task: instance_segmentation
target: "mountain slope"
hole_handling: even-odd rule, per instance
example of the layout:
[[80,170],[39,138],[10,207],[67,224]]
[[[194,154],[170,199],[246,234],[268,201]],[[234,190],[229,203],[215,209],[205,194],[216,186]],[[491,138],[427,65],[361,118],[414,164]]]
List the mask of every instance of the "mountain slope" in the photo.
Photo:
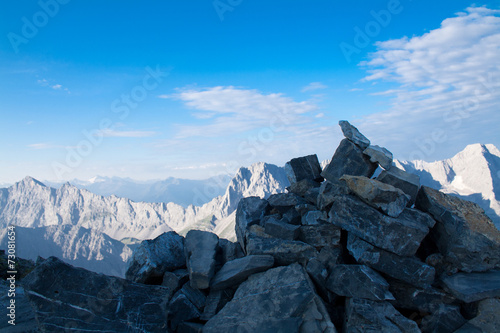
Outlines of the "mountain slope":
[[402,169],[420,176],[422,184],[431,187],[442,190],[443,192],[455,194],[467,200],[472,201],[480,205],[490,217],[498,228],[500,228],[500,151],[493,145],[472,144],[468,146],[461,152],[449,159],[434,162],[414,161],[410,162],[406,161],[396,161],[396,166]]

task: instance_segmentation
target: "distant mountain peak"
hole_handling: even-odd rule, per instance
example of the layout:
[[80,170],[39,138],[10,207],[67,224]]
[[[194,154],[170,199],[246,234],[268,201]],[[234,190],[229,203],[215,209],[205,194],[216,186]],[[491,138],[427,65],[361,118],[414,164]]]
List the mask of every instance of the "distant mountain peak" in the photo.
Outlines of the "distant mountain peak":
[[33,187],[38,186],[47,187],[43,183],[30,176],[26,176],[26,177],[16,184],[25,187]]

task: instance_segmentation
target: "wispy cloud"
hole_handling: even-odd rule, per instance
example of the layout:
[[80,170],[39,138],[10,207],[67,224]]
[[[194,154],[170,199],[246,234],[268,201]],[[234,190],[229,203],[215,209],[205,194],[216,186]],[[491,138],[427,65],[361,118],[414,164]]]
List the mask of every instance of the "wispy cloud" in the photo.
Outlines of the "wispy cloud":
[[132,138],[137,138],[150,137],[154,136],[157,132],[149,131],[121,131],[109,129],[106,129],[99,132],[98,135],[102,135],[104,137],[111,137]]
[[66,92],[69,94],[71,93],[68,88],[64,87],[63,86],[63,85],[56,83],[52,83],[48,80],[44,78],[37,80],[37,84],[43,87],[47,87],[52,89],[55,90],[61,90]]
[[328,88],[329,87],[325,85],[320,82],[313,82],[302,88],[301,92],[305,92],[319,90]]
[[40,150],[44,149],[48,149],[55,148],[55,146],[48,143],[34,143],[36,144],[31,144],[26,147],[28,147],[32,149]]
[[[471,7],[456,16],[443,21],[441,27],[420,36],[409,37],[377,43],[378,50],[371,55],[371,60],[360,64],[369,71],[364,82],[378,82],[382,81],[395,83],[398,87],[375,93],[392,97],[392,105],[389,110],[365,117],[359,124],[360,128],[383,144],[387,144],[397,151],[402,158],[419,158],[432,159],[447,150],[458,151],[471,140],[486,143],[493,139],[499,140],[498,134],[500,95],[500,11],[482,7],[478,8]],[[436,133],[440,133],[441,139],[435,139]]]

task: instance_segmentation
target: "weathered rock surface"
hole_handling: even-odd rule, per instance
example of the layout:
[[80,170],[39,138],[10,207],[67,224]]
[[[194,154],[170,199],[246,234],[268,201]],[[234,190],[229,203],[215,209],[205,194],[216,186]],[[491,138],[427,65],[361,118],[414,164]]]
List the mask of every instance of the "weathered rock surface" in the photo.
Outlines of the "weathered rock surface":
[[239,201],[237,210],[236,214],[235,225],[235,231],[237,239],[241,247],[244,251],[246,248],[246,240],[248,233],[248,228],[251,226],[260,222],[261,218],[265,216],[269,208],[269,203],[265,200],[258,197],[246,197],[248,198],[243,198]]
[[144,240],[134,252],[126,273],[126,278],[135,282],[142,283],[153,283],[159,280],[160,284],[164,273],[167,271],[172,271],[186,266],[186,259],[184,253],[184,241],[183,237],[174,232],[167,232],[152,240]]
[[315,248],[308,244],[298,241],[293,241],[271,238],[253,237],[249,237],[246,251],[248,255],[269,255],[273,256],[277,265],[289,265],[296,262],[304,264],[311,258],[318,255],[318,253]]
[[395,300],[389,289],[389,285],[383,277],[372,269],[364,265],[336,265],[331,272],[326,285],[329,290],[340,296],[368,299],[376,301],[391,300]]
[[[11,292],[10,287],[10,282],[2,279],[0,282],[0,304],[4,318],[0,322],[0,332],[13,333],[32,333],[39,332],[35,312],[30,303],[26,295],[24,288],[18,286],[15,289],[15,297],[8,297]],[[15,299],[14,308],[11,303],[11,299]],[[2,272],[7,273],[7,269]],[[15,325],[10,324],[15,322]]]
[[326,214],[324,212],[317,210],[313,210],[315,211],[310,211],[303,216],[301,220],[301,224],[309,226],[314,225],[318,225],[326,223],[328,219]]
[[370,140],[369,140],[362,134],[359,131],[355,126],[351,125],[348,121],[342,120],[338,122],[345,137],[360,147],[360,148],[365,149],[369,147],[370,145]]
[[500,299],[490,298],[479,302],[478,311],[478,316],[468,322],[454,333],[497,333],[500,326]]
[[167,328],[167,320],[166,315],[171,294],[169,289],[158,286],[150,286],[136,283],[116,277],[107,276],[71,266],[54,257],[51,257],[37,265],[35,269],[22,281],[29,299],[35,310],[39,327],[43,331],[51,332],[58,331],[82,331],[121,332],[134,331],[165,332]]
[[300,231],[298,239],[301,241],[317,248],[320,248],[326,246],[338,246],[341,238],[341,229],[338,227],[330,223],[323,223],[319,225],[315,225],[305,226],[300,227]]
[[197,230],[192,230],[187,233],[185,240],[185,251],[187,262],[187,266],[190,278],[190,283],[193,288],[200,289],[205,289],[209,287],[210,281],[215,273],[216,255],[219,240],[216,234],[209,232]]
[[385,148],[375,145],[371,145],[362,152],[366,155],[370,157],[370,161],[373,163],[377,163],[381,166],[386,170],[387,170],[391,169],[393,160],[393,154]]
[[330,218],[330,222],[373,244],[378,247],[402,256],[410,256],[414,255],[419,247],[421,242],[435,223],[427,214],[411,209],[405,209],[401,215],[397,218],[392,218],[381,213],[377,210],[350,196],[340,196],[334,201],[329,214]]
[[364,151],[355,144],[347,139],[342,140],[331,161],[321,174],[326,179],[330,181],[335,182],[345,174],[350,175],[371,177],[377,168],[377,164],[371,162],[369,157],[362,152]]
[[184,294],[181,289],[173,296],[169,304],[168,309],[167,316],[169,323],[169,328],[175,331],[182,322],[199,318],[201,315],[200,311],[189,299],[186,294]]
[[304,197],[307,192],[308,191],[312,189],[320,187],[320,183],[316,181],[309,179],[304,179],[292,184],[288,188],[287,186],[287,191],[293,193],[302,197]]
[[466,319],[461,315],[459,306],[448,306],[441,306],[436,312],[423,318],[421,326],[421,331],[424,333],[452,333],[462,326],[466,323]]
[[268,220],[265,225],[265,232],[270,235],[276,238],[279,238],[287,240],[294,240],[298,238],[299,234],[299,230],[300,226],[298,225],[294,225],[284,222],[280,220],[272,219],[274,220]]
[[274,257],[270,255],[251,255],[228,262],[218,271],[213,280],[211,286],[211,290],[215,291],[229,288],[237,285],[247,279],[250,275],[268,270],[270,268],[274,265]]
[[393,186],[400,189],[405,193],[410,196],[411,200],[408,203],[408,207],[412,207],[415,202],[418,192],[420,185],[420,177],[417,175],[409,173],[395,167],[388,170],[383,170],[381,173],[376,179],[382,182]]
[[210,320],[212,318],[231,300],[234,295],[234,291],[230,289],[226,289],[228,290],[223,290],[211,291],[207,297],[206,303],[203,314],[201,315],[200,319],[206,321]]
[[414,257],[402,257],[381,249],[379,249],[365,241],[349,233],[347,247],[350,254],[355,258],[358,263],[366,265],[378,271],[417,287],[427,288],[434,282],[435,274],[435,269]]
[[345,184],[345,183],[338,181],[334,182],[326,181],[321,184],[317,198],[316,204],[319,209],[324,211],[324,210],[328,209],[335,199],[335,198],[339,196],[348,194],[349,190]]
[[477,271],[485,271],[496,268],[500,268],[500,232],[479,206],[473,203],[454,196],[448,195],[428,187],[422,186],[417,198],[416,207],[421,210],[430,213],[438,222],[431,234],[440,252],[446,261],[460,270],[468,272]]
[[419,333],[420,331],[416,323],[406,318],[400,313],[390,304],[386,302],[379,302],[363,299],[349,298],[346,303],[346,322],[344,328],[345,332],[351,332],[355,333],[370,332],[399,333]]
[[398,189],[391,185],[383,183],[379,181],[365,177],[344,175],[339,179],[346,183],[348,188],[356,195],[365,202],[371,206],[380,210],[387,215],[393,217],[398,217],[406,207],[411,198],[402,191],[403,190]]
[[468,303],[492,297],[500,297],[500,269],[487,272],[463,273],[458,273],[451,276],[445,277],[442,280],[447,289],[457,298]]
[[282,213],[284,213],[290,209],[298,205],[304,204],[308,203],[304,199],[297,195],[293,193],[280,193],[271,195],[267,200],[269,204],[274,208],[278,209]]
[[324,179],[321,175],[321,167],[316,154],[297,158],[294,158],[285,164],[285,172],[288,179],[292,185],[303,180],[311,180],[320,182]]
[[262,273],[252,275],[248,280],[242,283],[236,292],[233,299],[215,316],[207,322],[204,328],[205,333],[218,332],[336,332],[324,305],[321,299],[316,295],[313,285],[304,269],[300,265],[294,264],[293,265],[275,268]]

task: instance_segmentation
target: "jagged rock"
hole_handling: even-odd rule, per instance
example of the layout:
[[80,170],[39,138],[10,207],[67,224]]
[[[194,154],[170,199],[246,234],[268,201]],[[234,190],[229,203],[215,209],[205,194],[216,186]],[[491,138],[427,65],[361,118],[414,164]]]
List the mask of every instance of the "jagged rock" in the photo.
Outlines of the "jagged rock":
[[169,325],[171,330],[175,331],[182,322],[200,318],[201,314],[199,310],[189,299],[184,293],[180,290],[173,296],[169,304],[168,309],[167,317],[169,321]]
[[397,218],[392,218],[381,213],[377,210],[365,204],[355,197],[349,196],[341,196],[336,199],[333,204],[329,214],[330,218],[330,222],[365,240],[378,247],[402,256],[411,256],[415,254],[425,236],[429,233],[429,227],[433,226],[435,222],[430,216],[415,209],[405,209],[401,215]]
[[180,277],[176,274],[172,272],[165,272],[163,276],[162,284],[161,285],[170,289],[174,293],[179,290],[184,283],[187,282],[187,278],[186,281],[182,281]]
[[202,333],[204,325],[203,324],[188,322],[183,322],[179,324],[179,325],[176,332],[179,333]]
[[245,255],[244,254],[243,250],[238,242],[235,243],[227,240],[223,238],[219,238],[219,247],[221,251],[221,264],[223,264],[229,261],[231,261],[235,259],[241,258]]
[[328,295],[328,291],[326,287],[326,283],[328,276],[328,271],[321,261],[317,258],[313,258],[307,263],[306,270],[307,272],[316,285],[321,296],[325,299]]
[[313,225],[318,225],[326,223],[328,219],[325,213],[321,211],[317,210],[315,210],[307,213],[302,217],[301,222],[302,225],[312,226]]
[[390,151],[385,148],[375,145],[371,145],[362,152],[366,155],[370,157],[370,161],[373,163],[377,163],[385,169],[387,170],[391,169],[393,160],[393,155]]
[[418,175],[409,173],[402,170],[398,168],[394,167],[389,170],[383,170],[380,174],[376,179],[381,182],[391,185],[401,190],[405,193],[410,196],[410,200],[406,206],[410,207],[414,205],[419,189],[420,185],[420,178]]
[[189,300],[194,305],[201,311],[204,307],[206,303],[206,297],[204,293],[199,290],[192,287],[191,287],[189,283],[185,283],[181,289],[181,291]]
[[274,237],[270,235],[265,232],[265,228],[260,225],[252,225],[248,230],[247,240],[250,237],[257,237],[268,238],[272,238]]
[[281,221],[273,219],[275,220],[267,220],[265,227],[265,232],[270,235],[276,238],[279,238],[287,240],[294,240],[298,238],[299,234],[299,230],[300,226],[291,224]]
[[413,257],[402,257],[381,249],[377,248],[365,241],[349,233],[348,238],[347,248],[352,256],[355,258],[358,263],[366,265],[378,271],[405,282],[418,287],[427,288],[434,282],[435,274],[435,269],[423,263],[419,260]]
[[35,269],[21,281],[35,312],[40,330],[48,332],[69,330],[73,331],[116,332],[138,331],[163,332],[167,331],[167,319],[165,315],[171,295],[171,291],[165,287],[140,284],[119,278],[100,274],[73,267],[54,257],[50,257],[37,265]]
[[253,225],[259,223],[260,221],[266,214],[270,208],[269,203],[265,200],[258,197],[246,197],[248,198],[243,198],[239,201],[235,221],[235,231],[239,244],[244,251],[246,248],[246,239],[248,235],[248,228]]
[[187,261],[187,266],[190,278],[190,284],[193,288],[200,289],[205,289],[209,287],[210,281],[215,273],[216,255],[219,239],[216,234],[209,232],[197,230],[192,230],[187,233],[185,240],[185,253]]
[[500,326],[500,299],[490,298],[479,302],[478,315],[473,319],[468,322],[459,329],[454,332],[456,333],[497,333]]
[[227,262],[215,276],[211,284],[211,290],[216,291],[226,289],[239,284],[248,278],[250,275],[264,271],[270,268],[274,265],[274,257],[270,255],[250,255],[245,257],[228,262]]
[[334,267],[327,281],[327,288],[336,294],[340,296],[368,299],[377,301],[388,300],[395,300],[389,289],[389,285],[383,277],[372,269],[364,265],[345,265],[341,264]]
[[280,193],[271,195],[268,199],[268,203],[274,208],[279,209],[280,213],[284,213],[290,209],[295,207],[297,205],[304,204],[308,203],[304,199],[293,193]]
[[161,284],[161,279],[166,271],[172,271],[186,266],[186,259],[184,253],[184,238],[173,231],[164,233],[153,240],[145,240],[135,250],[133,254],[132,259],[129,263],[126,274],[126,278],[135,282],[153,284],[159,280]]
[[332,332],[336,332],[324,305],[319,297],[315,294],[313,285],[304,269],[300,265],[294,264],[293,265],[275,268],[262,273],[255,274],[240,285],[233,298],[219,313],[206,323],[204,329],[205,333],[217,332]]
[[362,134],[359,131],[355,126],[351,125],[348,121],[342,120],[338,122],[345,137],[360,147],[360,148],[365,149],[369,147],[370,145],[370,140],[369,140]]
[[308,203],[315,205],[317,204],[318,197],[320,189],[318,188],[312,188],[305,193],[304,198]]
[[383,183],[379,181],[360,176],[351,176],[345,175],[340,178],[340,180],[345,182],[347,186],[352,192],[369,205],[380,210],[387,215],[393,217],[398,217],[406,207],[410,199],[402,190],[398,189],[391,185]]
[[321,249],[318,257],[317,257],[323,265],[327,268],[328,272],[331,272],[336,265],[342,263],[342,247],[334,246],[326,246]]
[[342,140],[331,161],[321,174],[326,179],[333,182],[337,181],[342,176],[345,174],[359,176],[371,177],[377,168],[377,164],[371,162],[369,157],[363,153],[363,150],[347,139]]
[[458,301],[450,295],[441,290],[436,289],[431,287],[423,289],[402,282],[397,280],[389,280],[390,285],[389,289],[396,299],[397,300],[391,302],[394,306],[398,308],[424,312],[433,313],[435,312],[445,305],[451,305],[458,304]]
[[317,248],[328,246],[335,246],[339,245],[340,240],[341,236],[341,229],[338,227],[330,223],[325,223],[320,225],[302,226],[300,227],[299,240],[303,242],[311,245]]
[[305,265],[309,258],[319,255],[314,247],[300,241],[294,241],[270,238],[253,237],[249,237],[246,251],[248,255],[272,255],[275,260],[275,264],[280,265],[288,265],[297,262]]
[[[291,208],[283,214],[283,222],[294,225],[301,225],[301,216],[297,210],[293,208]],[[304,205],[302,204],[300,205],[296,205],[299,206]]]
[[326,181],[321,184],[318,195],[317,200],[317,207],[321,210],[327,210],[331,204],[332,204],[336,197],[343,195],[349,194],[349,190],[344,183],[338,181],[334,182]]
[[392,305],[387,302],[379,302],[363,299],[349,298],[346,303],[346,322],[344,328],[345,332],[359,333],[366,332],[403,333],[420,333],[418,326],[414,321],[408,319],[398,312]]
[[434,217],[438,222],[431,232],[432,237],[446,261],[460,270],[468,272],[477,271],[484,271],[500,267],[500,232],[479,206],[473,203],[454,196],[448,195],[428,187],[422,186],[417,198],[416,207]]
[[295,206],[295,209],[299,214],[301,218],[308,213],[312,211],[316,211],[317,209],[318,208],[314,205],[308,204],[302,204]]
[[447,290],[448,290],[457,298],[468,303],[494,297],[500,297],[500,269],[487,272],[463,273],[459,273],[442,278],[442,280]]
[[320,187],[320,183],[311,179],[303,179],[299,181],[291,184],[287,189],[288,192],[293,193],[302,197],[306,196],[304,195],[311,189]]
[[310,155],[303,157],[295,158],[291,160],[285,164],[285,172],[288,179],[292,185],[305,179],[312,180],[320,182],[323,181],[323,177],[321,175],[321,167],[317,157],[317,155]]
[[214,317],[232,298],[234,295],[234,290],[230,289],[221,290],[213,291],[212,289],[207,297],[207,299],[203,314],[201,315],[200,320],[207,321]]
[[443,306],[436,311],[432,314],[424,317],[422,321],[421,328],[422,333],[452,333],[462,326],[466,323],[466,321],[460,312],[460,307],[456,306],[451,306]]

